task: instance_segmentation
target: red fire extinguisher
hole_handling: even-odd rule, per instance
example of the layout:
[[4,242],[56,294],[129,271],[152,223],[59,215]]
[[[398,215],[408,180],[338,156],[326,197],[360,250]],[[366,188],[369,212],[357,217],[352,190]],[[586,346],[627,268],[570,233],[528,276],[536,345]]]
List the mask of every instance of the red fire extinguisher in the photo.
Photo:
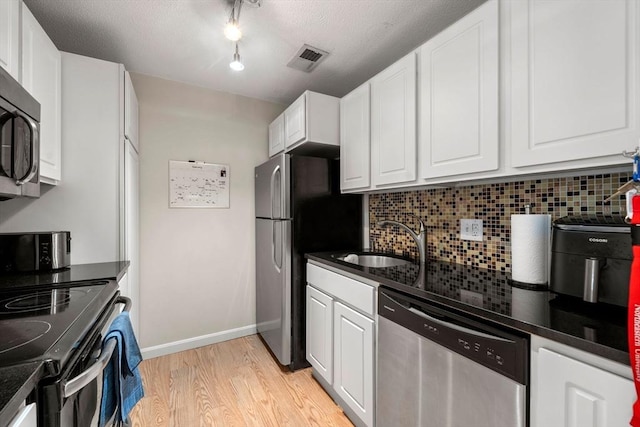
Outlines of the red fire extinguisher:
[[[626,193],[632,202],[627,204],[632,207],[631,215],[627,214],[631,224],[632,247],[633,259],[631,266],[628,301],[628,341],[630,358],[636,392],[637,396],[640,396],[640,195],[635,190],[634,194],[627,194],[631,192]],[[629,425],[635,427],[640,427],[640,400],[637,399],[633,406],[633,415]]]
[[640,176],[638,172],[640,163],[640,146],[635,152],[622,154],[633,159],[633,180],[624,185],[619,191],[625,191],[627,208],[627,220],[631,225],[632,252],[633,258],[631,266],[628,301],[628,312],[627,317],[629,354],[636,392],[636,400],[633,406],[633,414],[629,424],[634,427],[640,427],[640,384],[640,192]]

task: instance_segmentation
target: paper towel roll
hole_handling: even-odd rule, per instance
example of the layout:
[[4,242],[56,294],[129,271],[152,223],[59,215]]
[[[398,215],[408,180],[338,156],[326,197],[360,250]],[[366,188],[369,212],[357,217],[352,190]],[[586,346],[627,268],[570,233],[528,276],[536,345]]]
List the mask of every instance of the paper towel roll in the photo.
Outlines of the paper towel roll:
[[526,215],[511,215],[511,229],[512,279],[519,282],[534,284],[546,284],[548,280],[551,222],[551,215],[539,214],[530,214]]

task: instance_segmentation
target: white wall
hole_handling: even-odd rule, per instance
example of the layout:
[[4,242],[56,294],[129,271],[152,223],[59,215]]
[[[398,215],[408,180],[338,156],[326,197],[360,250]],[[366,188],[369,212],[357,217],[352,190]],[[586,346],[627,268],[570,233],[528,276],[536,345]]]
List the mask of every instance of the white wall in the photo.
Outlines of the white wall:
[[[140,345],[149,354],[160,354],[180,348],[174,343],[185,340],[202,343],[235,330],[251,330],[255,328],[254,167],[267,159],[268,124],[285,108],[281,105],[214,91],[148,76],[132,74],[133,82],[139,100],[140,118]],[[169,209],[168,204],[168,160],[196,160],[230,165],[230,209]]]
[[62,172],[61,183],[54,187],[42,184],[40,199],[17,199],[0,202],[0,232],[47,231],[65,230],[71,232],[71,263],[76,264],[117,261],[119,256],[118,151],[120,116],[120,91],[121,69],[117,64],[62,52]]

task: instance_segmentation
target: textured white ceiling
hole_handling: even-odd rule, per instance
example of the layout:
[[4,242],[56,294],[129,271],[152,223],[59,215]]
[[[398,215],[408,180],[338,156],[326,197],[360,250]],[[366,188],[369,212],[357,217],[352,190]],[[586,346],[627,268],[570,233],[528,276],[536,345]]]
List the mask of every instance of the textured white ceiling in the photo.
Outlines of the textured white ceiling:
[[[233,43],[225,39],[222,31],[231,11],[231,3],[226,0],[23,0],[60,50],[71,52],[124,64],[128,70],[204,87],[284,104],[289,104],[306,89],[341,97],[400,58],[485,1],[484,0],[263,0],[259,9],[243,4],[240,20],[243,36],[239,44],[240,54],[245,65],[245,71],[235,72],[228,67],[234,50]],[[310,74],[288,68],[286,64],[304,43],[327,51],[331,54]]]

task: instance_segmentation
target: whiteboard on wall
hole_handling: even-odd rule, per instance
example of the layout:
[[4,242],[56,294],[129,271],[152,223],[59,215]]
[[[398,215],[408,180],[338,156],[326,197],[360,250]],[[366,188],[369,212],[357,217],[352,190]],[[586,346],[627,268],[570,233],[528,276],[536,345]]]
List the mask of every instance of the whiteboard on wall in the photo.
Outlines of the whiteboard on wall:
[[169,160],[169,208],[229,208],[229,165],[208,163],[197,161],[179,161]]

